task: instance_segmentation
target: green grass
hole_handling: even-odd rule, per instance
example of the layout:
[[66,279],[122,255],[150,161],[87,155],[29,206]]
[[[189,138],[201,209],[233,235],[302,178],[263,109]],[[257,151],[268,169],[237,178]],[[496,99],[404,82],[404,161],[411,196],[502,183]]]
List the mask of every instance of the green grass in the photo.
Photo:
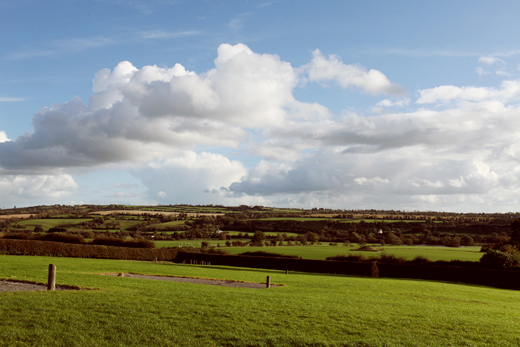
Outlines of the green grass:
[[[264,232],[264,234],[270,236],[274,236],[286,234],[289,236],[297,236],[300,234],[296,233],[293,233],[289,232],[285,233],[281,232]],[[242,235],[249,234],[254,234],[254,232],[250,232],[232,231],[224,231],[230,235],[237,235],[240,233],[244,234]]]
[[157,248],[174,247],[201,247],[201,242],[206,241],[204,242],[209,242],[209,244],[216,246],[218,243],[222,246],[224,246],[227,240],[204,239],[199,239],[191,240],[183,239],[185,240],[173,241],[155,241],[156,246]]
[[[321,245],[295,246],[257,247],[229,247],[224,248],[229,254],[238,254],[247,251],[263,251],[288,255],[297,255],[307,259],[319,259],[323,260],[327,257],[342,254],[352,255],[357,254],[362,254],[367,257],[380,255],[380,252],[358,252],[350,250],[358,247],[348,247],[338,243],[338,246],[329,246],[327,242]],[[401,256],[411,260],[419,255],[424,256],[432,261],[443,260],[447,261],[452,260],[478,261],[483,254],[480,251],[480,246],[455,248],[420,246],[386,246],[374,245],[379,249],[383,248],[386,253],[396,256]]]
[[[78,291],[0,293],[0,345],[13,346],[301,346],[518,346],[520,342],[518,313],[520,309],[520,292],[483,287],[438,282],[294,273],[287,275],[283,272],[234,268],[125,261],[9,256],[0,256],[0,277],[46,283],[48,263],[57,265],[57,283],[97,289]],[[282,283],[287,286],[260,290],[102,276],[93,273],[122,272],[228,279],[263,283],[268,274],[272,283]]]
[[30,219],[24,220],[19,222],[18,224],[23,225],[27,227],[27,229],[34,229],[34,227],[38,225],[42,227],[46,231],[51,228],[61,225],[68,224],[78,224],[77,228],[81,228],[80,224],[84,222],[88,222],[92,219]]

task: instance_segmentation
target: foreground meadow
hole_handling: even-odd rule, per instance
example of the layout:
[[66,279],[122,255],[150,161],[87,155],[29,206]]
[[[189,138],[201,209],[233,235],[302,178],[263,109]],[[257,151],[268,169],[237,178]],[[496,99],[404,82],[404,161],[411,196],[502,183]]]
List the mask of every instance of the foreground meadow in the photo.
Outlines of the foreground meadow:
[[[11,256],[0,256],[0,278],[46,283],[48,263],[54,263],[58,267],[57,283],[79,286],[93,290],[47,292],[0,292],[0,345],[11,346],[259,346],[518,346],[520,342],[520,322],[517,315],[520,310],[520,291],[514,291],[449,283],[298,273],[225,267],[127,261]],[[97,275],[110,272],[122,272],[225,279],[263,283],[268,274],[272,281],[286,286],[266,289],[231,288],[187,283],[165,282]]]

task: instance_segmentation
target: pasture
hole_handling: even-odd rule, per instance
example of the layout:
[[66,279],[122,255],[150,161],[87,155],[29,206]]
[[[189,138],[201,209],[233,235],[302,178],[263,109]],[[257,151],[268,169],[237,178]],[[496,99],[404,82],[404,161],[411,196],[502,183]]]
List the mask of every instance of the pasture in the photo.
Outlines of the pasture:
[[[360,245],[345,246],[341,243],[336,246],[330,246],[324,243],[320,245],[292,246],[258,247],[223,247],[221,248],[230,254],[238,254],[250,251],[261,251],[289,255],[295,255],[300,256],[306,259],[314,259],[323,260],[327,257],[342,254],[351,255],[362,254],[366,257],[379,256],[382,252],[370,252],[352,251]],[[481,257],[484,253],[480,252],[480,246],[472,246],[455,248],[431,246],[412,246],[372,245],[378,249],[383,249],[388,254],[405,258],[410,261],[417,256],[424,256],[433,261],[441,260],[448,261],[452,260],[475,261],[479,261]],[[214,246],[218,244],[225,246],[225,240],[205,239],[197,239],[195,240],[163,241],[155,241],[157,247],[200,247],[203,240]]]
[[18,222],[18,224],[24,226],[28,229],[34,229],[34,227],[39,226],[41,227],[46,231],[52,227],[56,227],[62,225],[77,225],[77,228],[83,228],[79,224],[93,220],[91,219],[77,219],[71,218],[73,219],[61,218],[57,218],[53,219],[29,219]]
[[[0,256],[0,278],[46,283],[48,263],[57,265],[57,283],[93,289],[76,291],[0,292],[0,345],[13,346],[39,345],[44,346],[313,346],[518,346],[520,342],[518,313],[520,309],[520,291],[515,291],[449,283],[315,274],[293,273],[286,275],[282,271],[126,261],[12,256]],[[129,272],[147,274],[225,279],[263,283],[268,274],[272,281],[286,286],[267,289],[233,288],[187,283],[167,282],[97,275],[111,272]]]
[[[237,254],[249,251],[262,251],[287,255],[297,255],[307,259],[319,259],[323,260],[327,257],[342,254],[351,255],[362,254],[366,257],[378,257],[382,252],[351,251],[359,246],[357,244],[350,247],[339,244],[336,246],[330,246],[326,244],[321,245],[293,246],[257,247],[227,247],[223,249],[232,254]],[[373,245],[378,249],[383,249],[388,254],[405,258],[410,261],[417,256],[424,256],[432,261],[443,260],[448,261],[452,260],[479,261],[480,257],[484,254],[480,252],[480,246],[453,248],[429,246],[391,246],[386,245],[383,247],[379,245]]]

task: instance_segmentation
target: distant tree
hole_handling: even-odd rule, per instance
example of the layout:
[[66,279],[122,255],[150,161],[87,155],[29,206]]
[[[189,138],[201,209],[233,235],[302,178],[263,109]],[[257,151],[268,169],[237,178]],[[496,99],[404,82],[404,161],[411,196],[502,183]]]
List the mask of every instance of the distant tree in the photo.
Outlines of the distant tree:
[[350,242],[357,243],[361,242],[361,238],[358,233],[354,232],[353,231],[350,235],[350,239],[349,237]]
[[310,232],[306,234],[307,241],[311,243],[312,244],[317,243],[319,240],[318,236],[314,233]]
[[511,223],[511,241],[516,242],[520,242],[520,219],[517,219]]
[[251,241],[253,246],[264,246],[264,242],[266,238],[266,234],[261,231],[257,230],[254,234]]
[[402,245],[403,243],[403,242],[399,237],[392,233],[389,233],[386,238],[386,243],[394,245]]
[[201,248],[207,248],[209,247],[209,243],[210,242],[204,241],[202,242],[201,243]]
[[37,233],[43,233],[44,231],[44,230],[41,226],[37,226],[34,228],[34,232]]

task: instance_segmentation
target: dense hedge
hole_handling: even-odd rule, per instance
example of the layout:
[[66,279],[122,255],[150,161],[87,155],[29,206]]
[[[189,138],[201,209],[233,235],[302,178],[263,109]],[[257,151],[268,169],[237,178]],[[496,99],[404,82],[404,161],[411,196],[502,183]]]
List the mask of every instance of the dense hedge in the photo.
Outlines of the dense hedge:
[[[401,278],[447,281],[484,285],[501,288],[520,289],[520,270],[505,270],[482,268],[478,262],[438,262],[430,264],[406,263],[383,263],[377,262],[380,277]],[[190,263],[194,261],[198,263],[203,261],[218,265],[295,271],[308,272],[344,274],[366,276],[371,276],[371,263],[355,261],[351,262],[342,261],[300,259],[265,257],[257,257],[234,255],[195,254],[180,251],[175,261]]]
[[64,257],[85,258],[112,259],[140,260],[147,261],[173,261],[176,257],[178,252],[178,248],[161,248],[157,249],[149,248],[133,248],[83,244],[75,244],[34,240],[22,240],[0,239],[0,254],[5,255],[23,255]]

